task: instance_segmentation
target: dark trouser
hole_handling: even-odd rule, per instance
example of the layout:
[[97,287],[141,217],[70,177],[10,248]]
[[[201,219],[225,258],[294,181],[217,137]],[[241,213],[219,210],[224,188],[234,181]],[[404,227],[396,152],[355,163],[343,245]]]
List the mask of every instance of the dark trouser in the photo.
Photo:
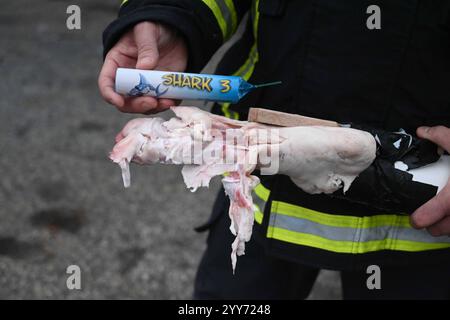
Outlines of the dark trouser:
[[[246,254],[238,258],[236,273],[232,274],[230,255],[231,245],[234,238],[229,229],[230,221],[227,213],[228,209],[228,202],[223,195],[219,195],[213,208],[213,220],[209,227],[208,245],[199,266],[195,282],[194,299],[303,299],[307,298],[318,275],[319,269],[306,266],[266,255],[260,243],[254,239],[246,244]],[[367,285],[367,280],[370,275],[365,270],[341,272],[341,277],[344,299],[450,299],[450,265],[418,266],[412,266],[408,268],[399,268],[385,267],[381,266],[381,289],[368,290]]]

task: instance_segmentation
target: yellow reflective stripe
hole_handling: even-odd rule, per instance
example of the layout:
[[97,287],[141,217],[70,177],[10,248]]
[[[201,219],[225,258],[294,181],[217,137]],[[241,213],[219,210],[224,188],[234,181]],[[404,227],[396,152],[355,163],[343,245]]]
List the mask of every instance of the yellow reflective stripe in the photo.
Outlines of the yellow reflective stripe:
[[252,74],[254,69],[255,65],[259,58],[256,43],[254,43],[250,51],[250,52],[249,56],[244,64],[236,71],[234,75],[236,75],[241,76],[244,80],[248,80]]
[[222,34],[224,40],[227,39],[227,24],[224,18],[219,6],[215,0],[202,0],[209,8],[213,13],[218,23],[221,30]]
[[[410,225],[409,216],[398,214],[384,214],[362,217],[343,215],[335,215],[317,211],[280,201],[272,201],[270,211],[271,211],[267,237],[283,241],[339,253],[361,254],[375,251],[388,250],[415,252],[438,249],[450,248],[450,239],[444,237],[436,238],[429,235],[424,231],[416,230]],[[260,184],[254,190],[258,197],[267,202],[271,191]]]
[[259,15],[260,17],[259,10],[259,4],[260,0],[255,0],[257,1],[254,1],[255,6],[254,7],[254,16],[253,27],[254,37],[256,41],[258,33]]
[[[270,191],[266,188],[260,183],[255,187],[253,191],[260,200],[261,198],[260,204],[264,206],[265,208],[266,202],[267,202],[269,197]],[[262,223],[263,218],[263,214],[260,206],[254,202],[254,207],[255,211],[254,213],[256,222],[260,224]],[[256,200],[254,196],[254,201],[258,201]]]
[[[272,201],[270,223],[267,232],[267,237],[283,241],[339,253],[359,254],[383,250],[391,250],[415,252],[438,249],[450,248],[450,242],[447,238],[441,239],[429,236],[424,232],[411,228],[408,215],[388,215],[384,214],[362,217],[328,214],[280,201]],[[261,185],[254,189],[260,199],[267,199],[270,194],[270,190]]]
[[[257,40],[259,17],[259,4],[260,0],[254,1],[254,7],[251,9],[254,10],[253,23],[254,43],[251,49],[248,57],[244,64],[232,75],[237,76],[241,76],[246,82],[250,78],[253,73],[255,65],[259,59],[259,55],[257,47]],[[229,110],[230,103],[228,102],[223,104],[221,109],[223,113],[226,117],[235,119],[239,121],[239,113]]]
[[213,13],[218,23],[222,33],[224,39],[226,38],[227,28],[225,20],[218,5],[215,0],[202,0],[210,9]]
[[121,4],[121,6],[122,6],[129,1],[127,0],[123,0]]
[[343,253],[359,254],[383,250],[393,250],[414,252],[428,250],[448,248],[450,243],[428,243],[404,240],[393,239],[387,238],[382,240],[378,240],[363,242],[341,241],[332,240],[315,235],[304,233],[296,232],[275,227],[269,226],[267,233],[267,237],[276,239],[287,242],[321,249],[334,252]]
[[225,4],[227,7],[231,17],[231,25],[230,34],[227,36],[231,36],[236,31],[237,27],[237,15],[236,10],[234,5],[233,0],[225,0]]
[[393,226],[398,227],[411,228],[409,220],[409,216],[403,215],[378,215],[361,217],[329,214],[313,210],[299,206],[279,201],[272,201],[272,211],[278,214],[281,214],[297,218],[304,219],[324,225],[335,227],[342,227],[359,229],[386,226]]
[[261,224],[263,219],[263,214],[260,209],[258,205],[254,204],[254,215],[255,221],[259,224]]
[[270,194],[270,190],[266,188],[260,183],[255,187],[254,191],[258,197],[266,202],[267,202]]
[[225,116],[226,117],[232,119],[239,120],[239,116],[238,113],[233,111],[229,110],[230,103],[227,102],[222,104],[221,110]]

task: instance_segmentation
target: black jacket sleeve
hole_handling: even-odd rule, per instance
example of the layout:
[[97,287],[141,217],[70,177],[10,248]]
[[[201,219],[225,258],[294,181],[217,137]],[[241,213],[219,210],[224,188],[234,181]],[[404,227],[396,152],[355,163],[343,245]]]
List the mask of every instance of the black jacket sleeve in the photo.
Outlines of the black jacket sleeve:
[[[103,34],[104,57],[125,32],[138,23],[144,21],[153,21],[163,23],[172,27],[179,31],[185,39],[189,50],[189,54],[187,71],[192,72],[197,72],[201,70],[215,52],[225,40],[221,27],[212,9],[203,0],[129,0],[122,5],[120,9],[118,18],[111,23],[105,30]],[[235,20],[239,21],[250,6],[250,1],[242,0],[234,0]],[[217,12],[229,8],[224,0],[217,1],[215,7]],[[225,13],[224,17],[229,17]]]

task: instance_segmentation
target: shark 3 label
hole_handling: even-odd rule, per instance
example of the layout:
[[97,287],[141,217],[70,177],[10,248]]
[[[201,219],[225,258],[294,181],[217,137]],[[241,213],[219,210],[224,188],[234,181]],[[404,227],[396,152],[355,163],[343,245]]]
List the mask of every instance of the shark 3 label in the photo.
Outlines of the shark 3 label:
[[176,87],[193,89],[202,91],[206,91],[211,92],[212,90],[211,84],[212,78],[204,76],[203,77],[199,76],[186,75],[182,74],[167,74],[161,77],[165,80],[162,83],[166,86],[171,86]]

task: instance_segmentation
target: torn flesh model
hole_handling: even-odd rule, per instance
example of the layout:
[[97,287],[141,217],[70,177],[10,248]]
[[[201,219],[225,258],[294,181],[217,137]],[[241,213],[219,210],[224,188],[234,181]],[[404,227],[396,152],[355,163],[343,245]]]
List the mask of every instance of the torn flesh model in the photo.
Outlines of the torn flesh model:
[[226,193],[230,199],[229,215],[231,220],[230,230],[236,237],[233,243],[231,256],[233,273],[235,269],[237,256],[245,254],[245,244],[251,237],[254,219],[254,208],[251,191],[259,184],[259,178],[251,174],[257,167],[263,174],[286,174],[299,187],[309,193],[332,193],[341,188],[346,192],[355,178],[375,160],[376,143],[372,135],[368,132],[347,128],[311,126],[282,128],[244,121],[233,120],[206,112],[194,107],[172,107],[176,116],[167,121],[160,118],[140,118],[129,121],[117,136],[115,145],[109,158],[120,166],[125,187],[130,186],[130,162],[141,164],[153,164],[157,163],[183,165],[182,174],[186,186],[193,191],[200,187],[207,187],[212,177],[222,175],[222,182]]

